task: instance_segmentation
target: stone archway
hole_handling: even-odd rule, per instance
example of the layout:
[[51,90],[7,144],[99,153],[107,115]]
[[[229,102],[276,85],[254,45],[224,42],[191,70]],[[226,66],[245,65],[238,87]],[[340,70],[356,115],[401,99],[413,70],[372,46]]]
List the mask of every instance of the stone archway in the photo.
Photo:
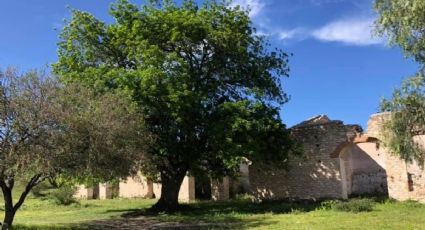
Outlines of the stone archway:
[[351,140],[338,146],[330,156],[334,158],[339,158],[340,162],[340,168],[342,192],[342,196],[344,199],[354,195],[377,194],[388,194],[387,174],[385,168],[385,154],[382,154],[376,138],[372,138],[365,135],[358,135]]

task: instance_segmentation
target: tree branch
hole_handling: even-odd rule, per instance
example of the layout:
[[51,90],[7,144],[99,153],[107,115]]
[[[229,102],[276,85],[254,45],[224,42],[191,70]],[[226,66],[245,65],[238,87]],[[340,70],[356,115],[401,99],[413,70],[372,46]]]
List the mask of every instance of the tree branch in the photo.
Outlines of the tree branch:
[[15,212],[19,209],[25,200],[28,194],[34,186],[35,186],[45,179],[43,176],[42,178],[42,174],[38,174],[34,176],[33,176],[27,184],[18,201],[14,206],[13,208]]

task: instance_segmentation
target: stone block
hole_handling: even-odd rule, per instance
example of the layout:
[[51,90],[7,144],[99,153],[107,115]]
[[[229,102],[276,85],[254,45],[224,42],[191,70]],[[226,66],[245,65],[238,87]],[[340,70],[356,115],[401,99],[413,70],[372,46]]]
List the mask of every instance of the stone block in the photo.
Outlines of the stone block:
[[93,187],[87,187],[84,185],[79,185],[78,187],[77,185],[76,193],[75,191],[74,197],[78,199],[93,199],[94,197],[94,191]]

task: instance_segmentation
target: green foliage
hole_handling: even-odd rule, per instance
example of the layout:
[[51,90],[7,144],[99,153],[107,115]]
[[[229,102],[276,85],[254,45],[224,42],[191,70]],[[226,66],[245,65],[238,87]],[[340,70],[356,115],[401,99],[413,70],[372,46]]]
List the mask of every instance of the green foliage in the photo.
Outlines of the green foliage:
[[252,201],[254,200],[254,196],[251,195],[247,193],[244,193],[240,194],[236,194],[234,198],[234,200],[248,201]]
[[403,49],[408,56],[412,56],[420,63],[425,64],[425,1],[421,0],[375,0],[375,8],[378,13],[377,26],[378,24],[378,32],[382,35],[387,35],[389,38],[391,43],[398,45]]
[[355,213],[364,212],[368,212],[372,211],[375,205],[376,204],[374,200],[366,198],[357,198],[355,199],[351,199],[348,201],[339,201],[326,203],[326,205],[331,207],[333,209],[332,210],[344,212],[351,212]]
[[74,195],[76,190],[75,187],[68,185],[64,185],[50,192],[49,197],[50,199],[54,201],[55,204],[60,205],[69,205],[75,203],[77,203],[77,200],[72,196]]
[[51,189],[51,186],[44,182],[43,182],[32,188],[31,193],[35,198],[41,198],[45,197],[48,192],[49,189]]
[[400,89],[395,89],[391,99],[382,101],[381,106],[381,110],[391,112],[390,119],[384,126],[384,142],[391,151],[401,156],[402,159],[410,162],[416,160],[423,168],[425,161],[425,147],[418,144],[418,139],[414,140],[415,136],[425,133],[425,77],[424,79],[425,68],[425,1],[421,0],[375,0],[375,8],[378,13],[377,28],[378,33],[389,36],[391,44],[400,46],[408,56],[412,57],[423,66],[416,76],[410,78],[404,81]]
[[384,99],[381,103],[381,110],[391,112],[390,116],[387,122],[385,122],[383,131],[384,143],[392,152],[397,154],[403,159],[409,162],[415,160],[419,165],[423,167],[425,162],[425,146],[421,145],[418,135],[425,134],[425,76],[421,73],[416,76],[410,78],[404,81],[401,88],[394,91],[392,96],[389,100]]
[[[126,177],[137,169],[137,162],[143,159],[145,149],[151,137],[145,128],[143,117],[135,104],[129,98],[125,92],[117,91],[99,94],[90,88],[75,84],[62,85],[53,77],[43,72],[35,71],[20,74],[15,70],[9,69],[4,72],[0,72],[0,144],[0,185],[5,202],[5,223],[12,227],[13,218],[17,210],[21,207],[30,191],[36,186],[47,179],[57,180],[60,184],[62,180],[95,181],[103,181],[118,177]],[[24,189],[15,202],[12,193],[16,181],[25,182]],[[35,190],[35,195],[42,195],[40,191]]]
[[318,210],[332,210],[337,204],[341,202],[342,201],[336,200],[327,200],[320,202],[320,207],[319,205]]
[[115,20],[115,23],[105,23],[86,12],[74,10],[72,19],[61,32],[58,52],[59,60],[52,67],[65,83],[78,82],[94,88],[99,92],[121,89],[129,93],[145,115],[146,124],[156,138],[156,143],[152,145],[141,164],[144,174],[149,175],[155,179],[159,174],[162,180],[179,180],[188,170],[193,173],[202,171],[216,177],[234,174],[239,168],[239,163],[242,157],[283,165],[291,152],[296,154],[297,150],[279,116],[279,107],[288,100],[287,96],[282,90],[282,79],[288,76],[288,55],[280,50],[271,50],[264,38],[256,34],[247,12],[210,0],[200,7],[194,1],[186,0],[179,6],[170,1],[159,1],[163,4],[148,4],[140,8],[124,0],[119,0],[110,8],[110,13]]

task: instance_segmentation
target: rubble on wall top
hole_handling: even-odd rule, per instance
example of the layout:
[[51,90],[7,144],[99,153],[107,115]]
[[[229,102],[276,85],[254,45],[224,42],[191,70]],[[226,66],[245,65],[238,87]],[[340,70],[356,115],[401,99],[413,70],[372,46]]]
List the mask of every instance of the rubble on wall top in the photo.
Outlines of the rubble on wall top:
[[357,124],[350,124],[344,125],[343,121],[339,120],[332,120],[326,115],[317,115],[302,122],[290,128],[292,129],[296,129],[300,128],[318,126],[331,124],[335,124],[342,125],[356,132],[357,133],[363,133],[363,130],[361,126]]
[[[294,128],[307,126],[316,125],[326,124],[328,123],[335,122],[334,120],[330,120],[328,116],[326,115],[317,115],[302,122],[292,127]],[[337,122],[339,122],[338,120]]]

